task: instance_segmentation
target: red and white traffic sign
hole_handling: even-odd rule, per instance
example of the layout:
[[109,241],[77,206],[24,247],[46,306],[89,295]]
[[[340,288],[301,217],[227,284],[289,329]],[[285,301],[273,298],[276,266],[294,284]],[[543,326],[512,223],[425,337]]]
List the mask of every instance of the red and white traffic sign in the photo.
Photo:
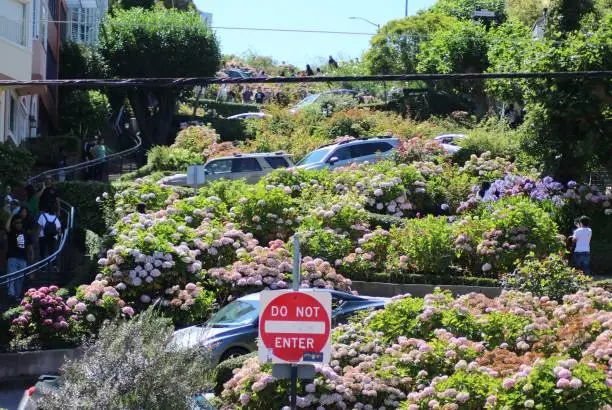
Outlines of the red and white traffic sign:
[[331,323],[331,293],[324,291],[301,291],[278,290],[276,291],[263,291],[260,295],[259,336],[259,355],[260,361],[270,363],[312,363],[329,363],[331,351],[330,337]]

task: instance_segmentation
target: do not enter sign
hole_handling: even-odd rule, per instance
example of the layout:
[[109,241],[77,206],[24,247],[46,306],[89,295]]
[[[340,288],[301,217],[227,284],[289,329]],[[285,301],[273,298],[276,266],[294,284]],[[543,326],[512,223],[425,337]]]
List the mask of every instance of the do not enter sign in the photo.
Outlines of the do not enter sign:
[[259,339],[259,357],[261,362],[284,363],[325,363],[329,361],[331,349],[330,342],[331,316],[331,296],[329,292],[312,290],[304,292],[282,290],[278,291],[265,291],[260,294]]

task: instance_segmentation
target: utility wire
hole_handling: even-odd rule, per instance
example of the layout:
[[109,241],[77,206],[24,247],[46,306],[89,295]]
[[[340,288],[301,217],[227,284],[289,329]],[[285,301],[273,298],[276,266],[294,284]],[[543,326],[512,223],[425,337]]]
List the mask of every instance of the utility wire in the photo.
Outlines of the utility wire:
[[69,79],[47,80],[0,80],[0,87],[18,87],[34,85],[45,86],[62,86],[82,88],[117,87],[159,87],[180,88],[189,86],[217,84],[248,84],[271,83],[314,83],[347,82],[430,81],[453,80],[463,81],[468,80],[537,78],[542,79],[576,79],[587,78],[612,79],[612,71],[580,71],[578,72],[534,72],[512,73],[465,73],[443,74],[414,74],[392,75],[346,76],[279,77],[222,78],[214,77],[174,78],[146,78],[124,79]]
[[[276,32],[308,33],[323,34],[354,35],[374,36],[377,33],[361,32],[353,32],[339,31],[325,30],[303,29],[293,29],[273,28],[263,27],[265,28],[253,27],[243,27],[221,26],[210,26],[211,29],[220,30],[230,30],[253,31]],[[132,26],[136,27],[147,26],[154,26],[158,27],[164,24],[156,23],[142,23],[138,22],[134,23],[121,23],[113,22],[111,26]],[[47,20],[46,23],[61,24],[83,24],[82,22],[67,20]],[[17,20],[10,20],[17,23]],[[201,27],[199,26],[193,25],[193,27]],[[181,27],[185,27],[185,25],[181,25]]]

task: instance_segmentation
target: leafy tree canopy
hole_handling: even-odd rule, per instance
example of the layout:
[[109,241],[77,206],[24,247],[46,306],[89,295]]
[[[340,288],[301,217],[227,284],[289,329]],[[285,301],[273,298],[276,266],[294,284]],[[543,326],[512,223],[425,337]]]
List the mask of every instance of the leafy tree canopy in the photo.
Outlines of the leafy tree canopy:
[[505,0],[438,0],[438,2],[433,6],[431,10],[437,12],[458,18],[459,19],[471,19],[475,10],[483,10],[485,9],[496,13],[496,15],[500,17],[504,16],[505,10],[504,11]]
[[369,72],[373,74],[399,74],[416,72],[417,58],[422,41],[428,40],[435,31],[449,26],[455,22],[454,18],[442,14],[427,12],[405,18],[391,21],[382,27],[372,39],[370,49],[365,53],[364,62]]
[[486,30],[483,25],[469,21],[456,21],[442,29],[435,32],[431,35],[430,39],[422,44],[418,57],[417,71],[424,73],[450,73],[483,72],[488,66],[487,51],[488,47]]
[[[609,150],[612,145],[612,99],[610,95],[611,82],[598,79],[575,79],[567,80],[545,79],[522,79],[511,83],[498,81],[493,90],[497,96],[502,98],[520,91],[524,100],[527,118],[523,128],[525,136],[523,143],[526,150],[539,158],[547,171],[562,179],[584,179],[587,172],[602,166],[612,169],[612,157]],[[491,71],[505,72],[532,71],[584,71],[609,69],[612,63],[612,48],[610,42],[612,35],[612,13],[600,22],[597,32],[574,31],[566,35],[564,40],[546,38],[541,41],[529,41],[524,38],[525,32],[516,26],[501,27],[490,48]],[[510,37],[503,37],[510,33]]]
[[506,9],[506,13],[509,19],[511,20],[520,22],[530,27],[535,23],[537,19],[543,15],[544,9],[550,7],[550,0],[507,0]]
[[[136,8],[125,10],[119,9],[103,22],[100,43],[100,52],[111,69],[111,75],[122,78],[146,78],[201,77],[214,76],[219,67],[221,58],[218,42],[214,34],[195,11],[184,12],[157,7],[151,10]],[[172,116],[181,90],[166,88],[152,88],[147,90],[139,89],[131,92],[130,99],[140,126],[144,142],[147,146],[154,143],[164,144],[169,134]]]

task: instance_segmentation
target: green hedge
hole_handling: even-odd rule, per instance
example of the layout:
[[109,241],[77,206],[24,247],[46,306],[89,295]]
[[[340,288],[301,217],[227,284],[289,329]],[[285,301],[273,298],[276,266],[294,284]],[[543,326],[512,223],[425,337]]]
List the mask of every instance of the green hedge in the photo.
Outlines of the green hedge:
[[180,123],[183,122],[198,121],[206,124],[210,123],[220,136],[222,141],[241,141],[247,138],[245,125],[243,121],[235,120],[229,120],[222,118],[206,115],[203,117],[178,114],[174,116],[174,120],[173,120],[177,133],[180,129]]
[[220,395],[223,390],[223,385],[232,378],[234,369],[240,368],[247,359],[252,358],[257,356],[257,352],[253,352],[246,355],[241,356],[224,361],[217,365],[214,372],[214,381],[215,385],[214,389],[215,395]]
[[491,287],[496,287],[500,286],[499,280],[492,278],[475,277],[465,276],[441,275],[413,274],[408,274],[393,272],[377,272],[379,273],[359,274],[355,274],[349,275],[351,280],[359,281],[404,284],[421,284],[444,285],[482,286]]
[[65,181],[57,184],[61,198],[72,205],[75,209],[75,227],[78,229],[89,230],[94,232],[99,235],[104,235],[106,228],[103,213],[95,199],[102,196],[105,191],[112,197],[114,194],[113,189],[111,184],[105,182],[93,181]]
[[26,141],[25,146],[33,155],[38,166],[55,168],[60,158],[59,157],[60,151],[63,150],[66,155],[81,156],[81,141],[77,136],[71,135],[58,135],[56,136],[50,136],[42,138],[33,138]]

